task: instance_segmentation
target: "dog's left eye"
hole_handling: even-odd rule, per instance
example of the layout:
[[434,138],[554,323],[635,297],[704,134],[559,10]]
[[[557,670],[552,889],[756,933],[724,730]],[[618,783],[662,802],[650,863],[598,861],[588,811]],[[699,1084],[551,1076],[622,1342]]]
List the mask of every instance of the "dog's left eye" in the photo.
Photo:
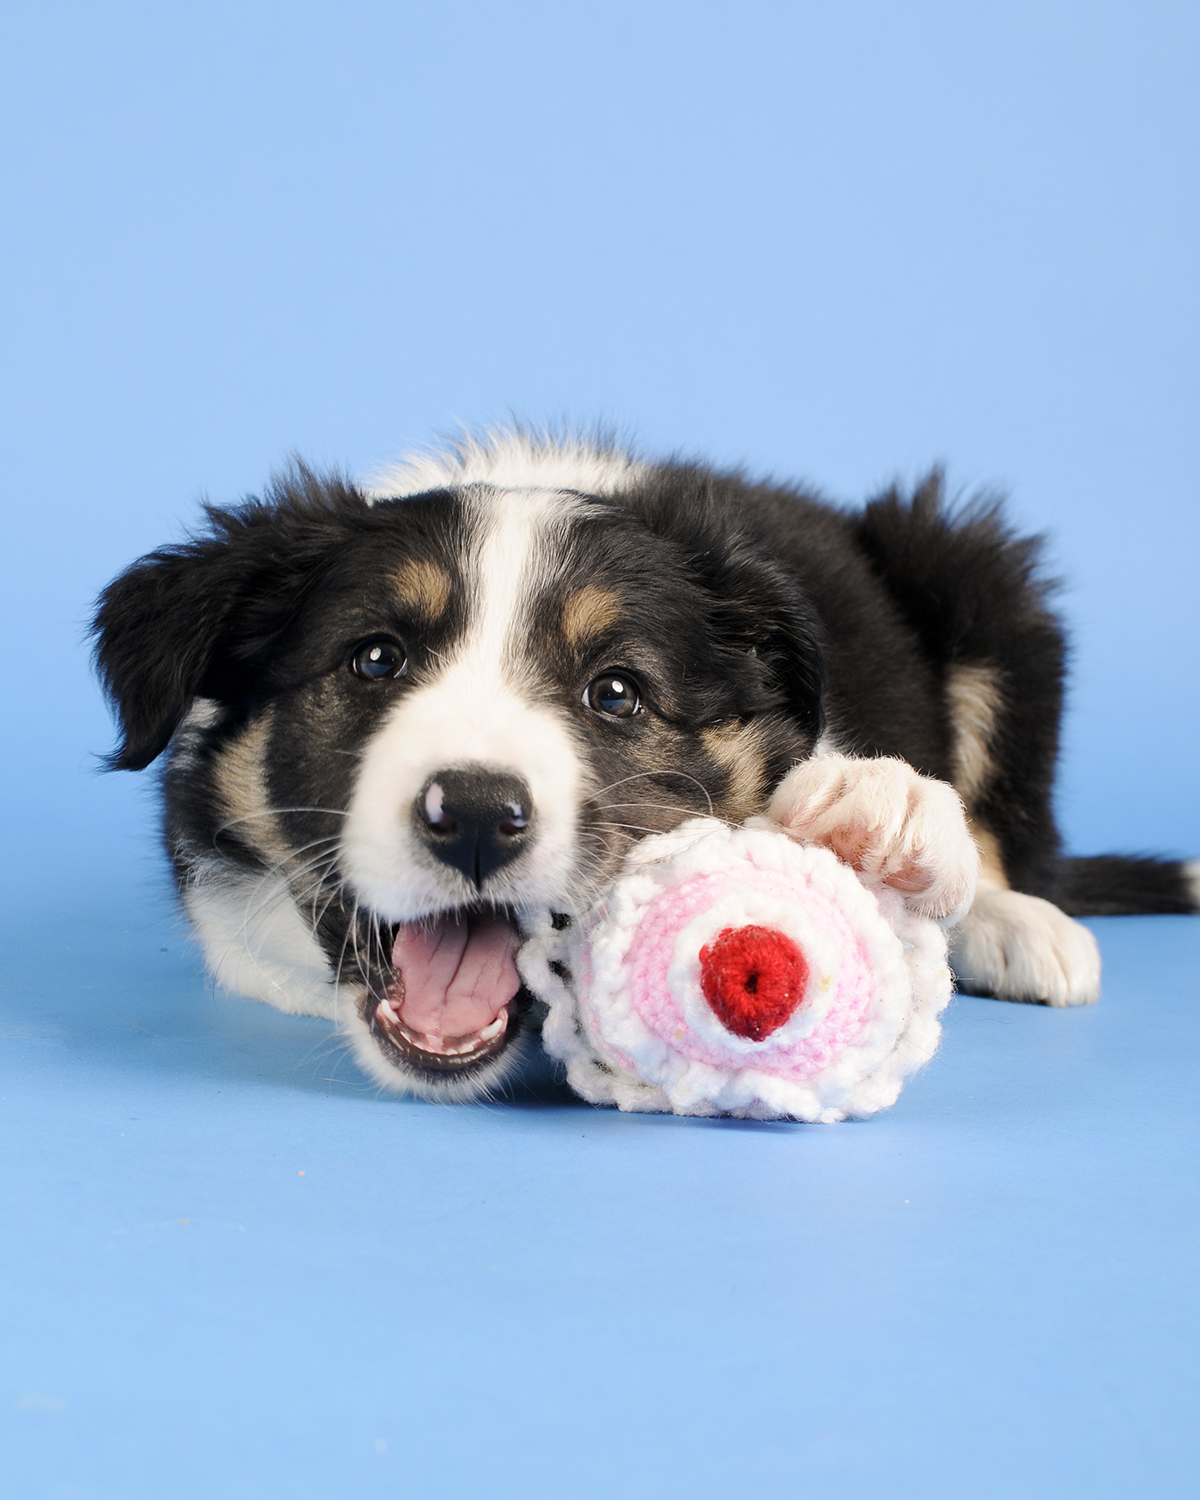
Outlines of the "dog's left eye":
[[584,703],[594,711],[611,717],[626,718],[638,713],[641,708],[640,696],[636,682],[629,676],[623,673],[605,673],[593,680],[584,691]]
[[403,675],[407,669],[408,661],[405,650],[401,643],[391,637],[377,636],[364,641],[355,648],[350,659],[351,670],[360,678],[367,680],[395,679]]

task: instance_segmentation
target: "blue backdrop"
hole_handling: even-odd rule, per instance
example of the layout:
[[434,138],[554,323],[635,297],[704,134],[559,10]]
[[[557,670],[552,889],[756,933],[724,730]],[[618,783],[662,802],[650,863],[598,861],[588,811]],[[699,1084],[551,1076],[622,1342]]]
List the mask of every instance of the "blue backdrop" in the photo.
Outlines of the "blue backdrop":
[[[1,42],[3,331],[5,819],[18,1012],[41,1017],[70,1055],[83,1004],[142,1028],[163,997],[203,1030],[214,1013],[193,957],[167,937],[148,780],[95,773],[112,733],[81,644],[91,599],[135,555],[181,534],[203,497],[226,502],[255,489],[290,452],[360,472],[448,429],[506,418],[612,423],[650,455],[678,452],[814,483],[846,502],[944,461],[953,489],[1004,488],[1020,526],[1049,532],[1075,652],[1059,808],[1070,848],[1200,851],[1196,772],[1200,433],[1197,417],[1200,10],[1177,0],[1015,0],[1001,6],[847,0],[806,3],[324,3],[211,0],[202,5],[44,3],[8,9]],[[22,1094],[27,1150],[14,1190],[45,1231],[15,1234],[18,1271],[56,1308],[44,1245],[62,1246],[81,1161],[106,1213],[124,1191],[83,1146],[104,1107],[77,1103],[62,1178],[39,1155],[106,1050]],[[289,1322],[283,1302],[251,1336],[229,1307],[275,1307],[252,1273],[215,1253],[211,1298],[233,1319],[223,1358],[246,1370]],[[203,1168],[233,1160],[246,1130],[323,1131],[301,1093],[281,1113],[271,1091],[300,1064],[287,1043],[274,1073],[246,1065],[247,1113]],[[54,1422],[70,1380],[54,1373],[12,1379],[19,1420]],[[208,1105],[195,1103],[144,1166],[169,1176]],[[996,1233],[1022,1236],[1031,1268],[1047,1226],[1026,1201]],[[1000,1322],[961,1368],[1022,1359]],[[743,1133],[711,1157],[739,1183],[760,1137]],[[304,1290],[336,1325],[334,1292],[311,1245]],[[366,1131],[408,1119],[417,1140],[428,1109],[377,1104]],[[219,1024],[261,1040],[278,1021],[233,1006]],[[45,1494],[102,1493],[82,1439],[79,1473]],[[101,1322],[75,1350],[85,1372],[120,1333]],[[187,1220],[187,1193],[167,1207],[152,1193],[133,1219]],[[254,1274],[289,1252],[288,1207]],[[219,1415],[216,1384],[167,1393]],[[947,1196],[947,1223],[974,1223],[971,1190]],[[615,1163],[646,1122],[610,1121]],[[474,1144],[438,1137],[435,1160],[471,1161]],[[125,1450],[112,1459],[112,1494],[134,1494]],[[1081,1019],[1023,1014],[1002,1024],[1033,1029]],[[609,1212],[602,1186],[565,1213]],[[502,1279],[524,1252],[507,1238],[495,1261]],[[1096,1363],[1083,1342],[1057,1388]],[[947,1231],[944,1222],[910,1251],[919,1261]],[[704,1153],[713,1131],[671,1134]],[[595,1369],[617,1369],[622,1350],[604,1345]]]
[[[1076,655],[1060,807],[1071,847],[1200,850],[1200,802],[1194,782],[1200,476],[1196,8],[1176,3],[899,4],[345,4],[48,4],[9,14],[0,61],[0,104],[5,116],[5,367],[6,611],[21,774],[52,786],[73,847],[109,817],[124,826],[130,787],[93,784],[85,754],[107,748],[110,733],[77,644],[91,597],[132,556],[180,533],[203,496],[225,501],[255,489],[290,450],[360,471],[444,430],[507,416],[613,422],[652,454],[678,451],[812,481],[847,501],[944,460],[954,488],[1005,487],[1020,525],[1050,532]],[[46,839],[46,798],[34,797],[36,840]]]

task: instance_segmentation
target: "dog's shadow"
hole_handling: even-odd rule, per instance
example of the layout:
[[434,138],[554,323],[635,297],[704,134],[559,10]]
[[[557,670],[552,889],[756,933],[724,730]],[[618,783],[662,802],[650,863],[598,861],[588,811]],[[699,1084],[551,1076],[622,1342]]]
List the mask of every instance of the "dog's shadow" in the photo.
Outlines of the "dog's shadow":
[[[368,1100],[419,1102],[383,1089],[359,1069],[347,1040],[334,1022],[283,1013],[264,1003],[232,995],[213,984],[182,918],[165,901],[150,899],[132,923],[126,913],[79,915],[66,919],[54,965],[46,966],[43,952],[24,945],[15,933],[6,944],[7,979],[0,1002],[0,1028],[13,1042],[62,1048],[68,1066],[83,1067],[93,1079],[102,1071],[242,1087],[271,1088]],[[543,1053],[536,1032],[522,1039],[522,1058],[510,1078],[481,1104],[488,1108],[524,1110],[591,1109],[570,1090],[555,1063]]]

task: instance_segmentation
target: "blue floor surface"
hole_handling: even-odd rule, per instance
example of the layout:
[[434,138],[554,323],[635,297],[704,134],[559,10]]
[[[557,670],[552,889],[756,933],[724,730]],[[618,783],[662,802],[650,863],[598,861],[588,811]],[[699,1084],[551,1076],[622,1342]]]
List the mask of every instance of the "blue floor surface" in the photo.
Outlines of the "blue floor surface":
[[455,1108],[380,1097],[336,1046],[329,1026],[214,993],[166,902],[118,889],[74,914],[9,911],[2,1013],[3,1386],[0,1407],[5,1493],[15,1497],[538,1496],[605,1497],[1021,1497],[1192,1496],[1198,1492],[1197,1351],[1200,1341],[1196,1089],[1200,1036],[1200,920],[1159,918],[1096,922],[1107,966],[1104,998],[1094,1010],[1061,1012],[959,998],[947,1014],[943,1050],[889,1113],[864,1123],[817,1127],[626,1116],[581,1105],[547,1074],[506,1103]]

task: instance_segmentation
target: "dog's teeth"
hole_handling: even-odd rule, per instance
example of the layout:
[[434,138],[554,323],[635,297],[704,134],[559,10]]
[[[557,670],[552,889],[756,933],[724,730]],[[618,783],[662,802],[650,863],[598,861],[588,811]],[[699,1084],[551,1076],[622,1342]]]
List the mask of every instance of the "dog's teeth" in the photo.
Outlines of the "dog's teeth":
[[377,1027],[392,1034],[393,1039],[398,1036],[419,1050],[446,1058],[463,1058],[484,1050],[506,1030],[510,1018],[507,1007],[489,1024],[478,1032],[450,1038],[439,1033],[416,1031],[406,1023],[390,1000],[384,998],[377,1003],[375,1018]]

